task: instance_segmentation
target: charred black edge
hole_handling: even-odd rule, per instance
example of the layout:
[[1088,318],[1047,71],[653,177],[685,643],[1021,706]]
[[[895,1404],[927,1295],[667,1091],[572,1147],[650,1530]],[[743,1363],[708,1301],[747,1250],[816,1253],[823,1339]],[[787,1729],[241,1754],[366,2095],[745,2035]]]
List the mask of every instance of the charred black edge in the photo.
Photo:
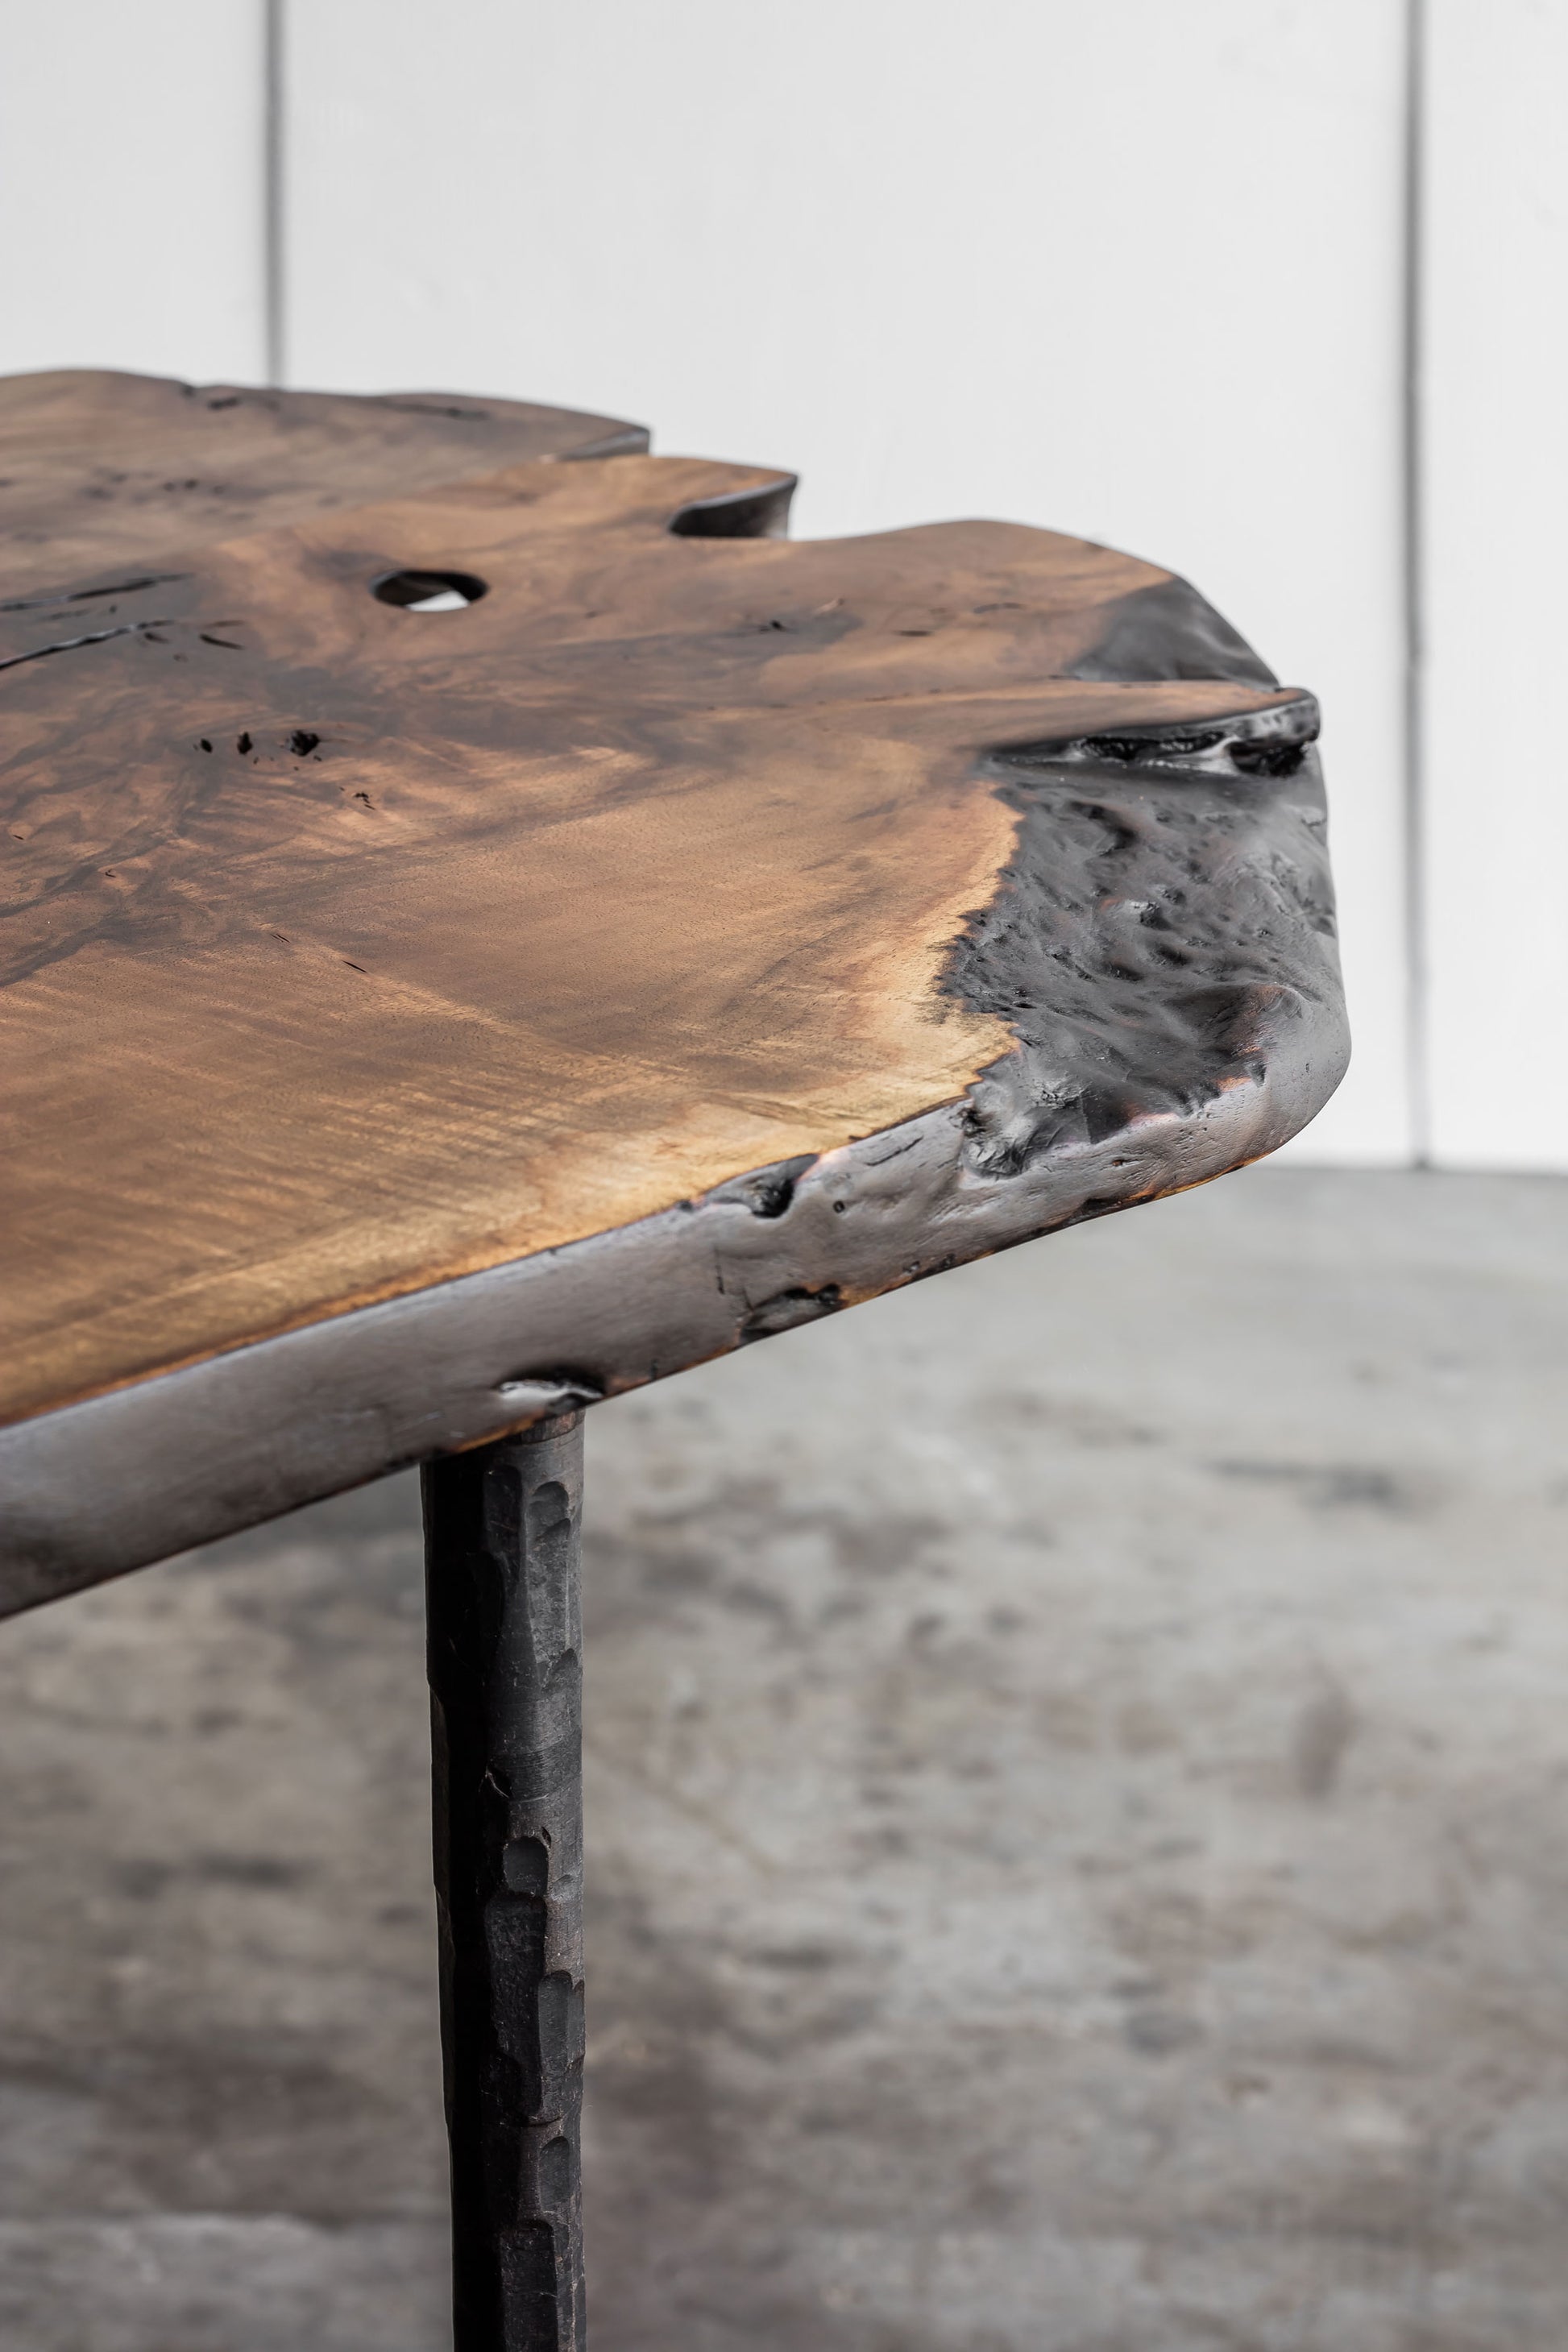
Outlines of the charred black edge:
[[1297,774],[1321,731],[1321,712],[1314,696],[1297,689],[1286,699],[1262,709],[1217,719],[1138,723],[1075,738],[1022,741],[995,748],[990,756],[996,765],[1025,772],[1036,769],[1057,770],[1085,764],[1156,774],[1163,769],[1187,774],[1242,775],[1277,779]]
[[[1349,1045],[1331,955],[1317,939],[1303,948],[1300,985],[1260,992],[1251,1034],[1237,1042],[1235,1071],[1201,1104],[1138,1117],[1098,1140],[1049,1149],[1003,1172],[974,1150],[973,1097],[1017,1086],[1022,1054],[1005,1055],[963,1098],[824,1155],[761,1169],[632,1224],[280,1336],[0,1431],[0,1491],[8,1498],[0,1545],[0,1614],[18,1611],[442,1453],[464,1450],[584,1403],[627,1391],[855,1302],[1047,1233],[1206,1181],[1277,1149],[1321,1109],[1344,1070]],[[1247,720],[1118,730],[1131,761],[1191,766],[1231,755],[1226,744],[1289,747],[1316,721],[1309,698]],[[1069,766],[1077,757],[1104,761],[1106,737],[1001,748],[988,763]]]
[[746,540],[784,536],[798,477],[785,474],[768,482],[692,500],[679,508],[666,527],[671,535],[689,538]]
[[1263,689],[1274,688],[1279,680],[1237,630],[1185,579],[1171,575],[1121,598],[1092,647],[1072,665],[1069,674],[1083,680],[1223,680]]

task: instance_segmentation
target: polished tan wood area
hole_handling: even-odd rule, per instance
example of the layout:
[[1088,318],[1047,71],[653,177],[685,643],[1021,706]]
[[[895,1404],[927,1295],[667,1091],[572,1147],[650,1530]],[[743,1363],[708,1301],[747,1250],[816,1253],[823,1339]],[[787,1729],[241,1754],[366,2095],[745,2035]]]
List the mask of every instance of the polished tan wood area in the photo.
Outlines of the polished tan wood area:
[[[954,1098],[1013,1045],[1009,1026],[939,986],[951,943],[996,893],[1018,824],[984,765],[987,747],[1260,709],[1283,697],[1201,675],[1131,684],[1083,675],[1128,605],[1168,575],[1079,541],[1006,524],[965,522],[821,544],[672,534],[670,520],[693,503],[768,488],[754,469],[630,456],[571,467],[543,462],[178,554],[160,551],[153,575],[98,572],[0,614],[6,898],[0,1034],[8,1101],[3,1406],[23,1416],[351,1308],[622,1225],[759,1165],[826,1150]],[[463,610],[416,612],[378,601],[374,584],[399,569],[475,574],[489,592]]]
[[570,411],[467,396],[413,393],[373,397],[288,392],[224,384],[196,385],[108,371],[65,371],[0,378],[0,597],[56,584],[82,570],[127,561],[142,566],[163,554],[259,528],[289,524],[388,494],[405,494],[520,462],[646,448],[643,428]]

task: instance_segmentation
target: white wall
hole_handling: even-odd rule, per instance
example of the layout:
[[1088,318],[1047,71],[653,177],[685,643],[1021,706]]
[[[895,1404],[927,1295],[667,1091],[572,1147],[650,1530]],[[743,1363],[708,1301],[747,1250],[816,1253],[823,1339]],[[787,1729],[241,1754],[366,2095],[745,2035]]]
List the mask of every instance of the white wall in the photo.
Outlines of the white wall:
[[265,0],[0,0],[0,373],[68,365],[106,365],[200,378],[264,376]]
[[1568,1089],[1563,1083],[1563,1014],[1568,997],[1568,761],[1563,728],[1568,628],[1568,0],[1429,0],[1426,85],[1425,332],[1425,871],[1431,1129],[1436,1156],[1468,1166],[1568,1167]]
[[[1444,1160],[1568,1167],[1568,1117],[1541,1076],[1568,932],[1546,889],[1520,890],[1524,864],[1548,878],[1563,813],[1545,711],[1560,597],[1546,556],[1568,488],[1553,404],[1568,257],[1568,0],[274,0],[284,26],[284,348],[289,382],[351,388],[440,384],[579,404],[649,421],[661,446],[789,465],[805,477],[796,528],[812,536],[979,510],[1107,538],[1190,573],[1282,671],[1322,695],[1356,1059],[1344,1090],[1297,1150],[1316,1158],[1400,1160],[1417,1146],[1423,1116]],[[57,10],[10,0],[0,168],[10,257],[0,365],[94,361],[203,375],[264,372],[264,0],[77,0]],[[1427,982],[1410,1023],[1405,821],[1406,32],[1427,19],[1422,235],[1426,351],[1422,586],[1429,625],[1420,887]],[[1407,1098],[1412,1061],[1425,1073],[1426,1113]]]

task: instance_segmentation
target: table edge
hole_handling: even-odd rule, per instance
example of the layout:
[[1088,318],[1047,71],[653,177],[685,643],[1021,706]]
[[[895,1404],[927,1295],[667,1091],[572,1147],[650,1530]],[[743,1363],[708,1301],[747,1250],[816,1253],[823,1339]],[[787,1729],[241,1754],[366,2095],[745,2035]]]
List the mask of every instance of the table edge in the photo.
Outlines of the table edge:
[[1273,1151],[1308,1123],[1336,1087],[1349,1057],[1348,1032],[1339,997],[1300,990],[1276,997],[1247,1067],[1195,1109],[1146,1115],[1097,1141],[1045,1152],[1015,1173],[984,1173],[970,1152],[963,1099],[805,1162],[782,1162],[626,1226],[289,1332],[0,1430],[0,1484],[8,1499],[0,1544],[0,1615],[16,1612],[445,1452],[466,1449],[579,1403],[599,1401],[969,1260],[1211,1180]]

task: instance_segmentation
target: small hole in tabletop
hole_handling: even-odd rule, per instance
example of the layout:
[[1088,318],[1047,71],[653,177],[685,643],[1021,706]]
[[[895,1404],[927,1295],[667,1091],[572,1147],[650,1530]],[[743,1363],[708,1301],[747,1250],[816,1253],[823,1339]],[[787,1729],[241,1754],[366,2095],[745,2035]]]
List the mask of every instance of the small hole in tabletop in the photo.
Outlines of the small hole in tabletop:
[[405,570],[386,574],[373,583],[373,593],[380,602],[418,613],[457,611],[479,602],[488,592],[488,583],[475,575],[459,572]]

